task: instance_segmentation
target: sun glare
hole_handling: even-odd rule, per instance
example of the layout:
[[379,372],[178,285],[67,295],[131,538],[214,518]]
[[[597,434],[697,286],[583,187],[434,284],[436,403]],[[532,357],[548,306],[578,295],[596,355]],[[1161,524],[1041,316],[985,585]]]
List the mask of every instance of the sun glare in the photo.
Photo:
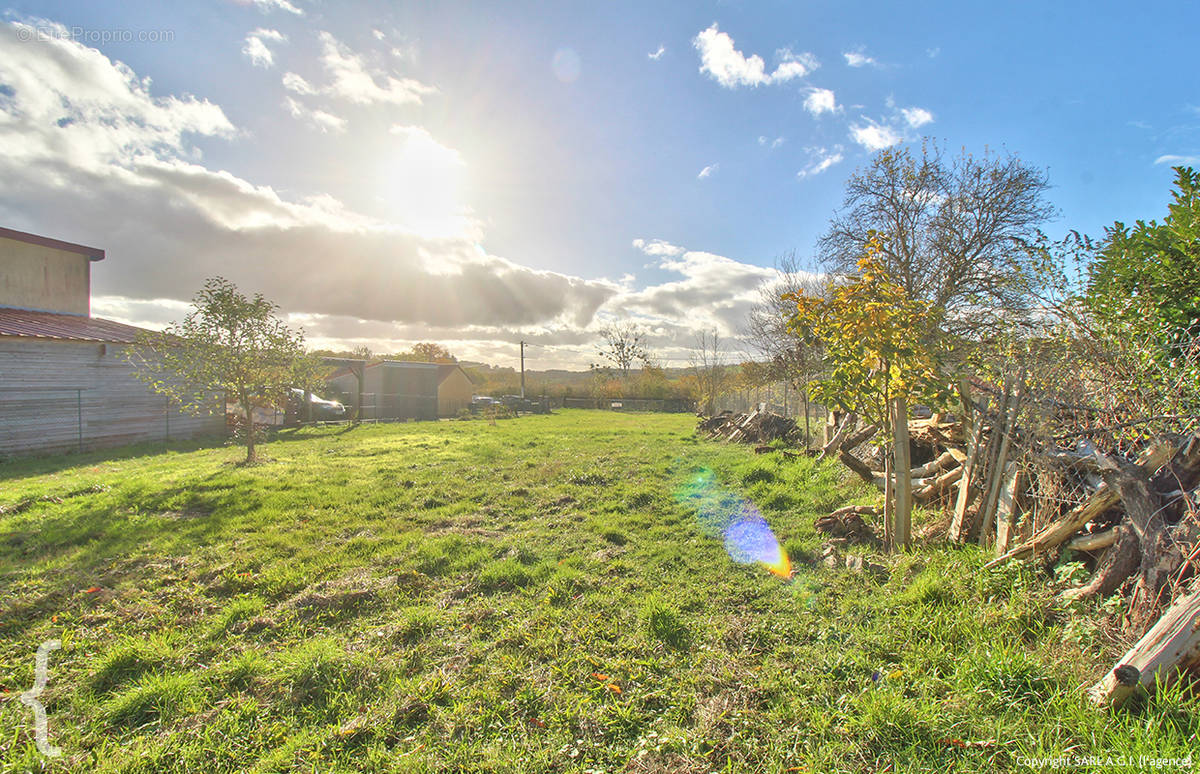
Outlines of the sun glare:
[[731,559],[740,564],[761,564],[772,574],[785,579],[793,577],[790,559],[765,519],[753,503],[721,487],[710,470],[703,470],[676,493],[676,500],[694,510],[700,531],[709,536],[722,539],[726,550]]
[[449,238],[469,236],[472,225],[469,209],[464,202],[464,192],[467,179],[467,164],[458,152],[441,144],[424,128],[400,125],[392,127],[387,148],[380,153],[380,197],[384,202],[389,219],[413,233],[430,238]]

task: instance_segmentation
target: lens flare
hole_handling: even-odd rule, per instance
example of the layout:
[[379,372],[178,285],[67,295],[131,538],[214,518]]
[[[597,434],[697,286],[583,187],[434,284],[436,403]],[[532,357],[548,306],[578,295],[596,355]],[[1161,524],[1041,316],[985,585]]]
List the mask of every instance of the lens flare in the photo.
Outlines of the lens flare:
[[754,504],[720,487],[711,471],[704,468],[676,493],[676,500],[694,511],[701,532],[708,536],[722,539],[727,552],[734,561],[741,564],[762,564],[773,574],[786,579],[792,576],[790,560],[765,519]]

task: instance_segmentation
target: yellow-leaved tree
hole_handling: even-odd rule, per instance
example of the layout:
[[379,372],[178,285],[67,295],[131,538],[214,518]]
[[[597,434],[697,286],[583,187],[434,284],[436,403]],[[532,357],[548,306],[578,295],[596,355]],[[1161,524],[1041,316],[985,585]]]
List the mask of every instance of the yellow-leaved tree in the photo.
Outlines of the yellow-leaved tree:
[[[783,297],[797,306],[789,321],[790,330],[801,338],[821,344],[825,369],[822,377],[809,384],[810,394],[821,404],[854,413],[885,429],[884,439],[893,439],[898,422],[904,424],[902,435],[906,437],[908,405],[918,401],[933,405],[942,403],[950,393],[941,371],[942,355],[936,316],[929,303],[914,298],[886,272],[880,253],[885,238],[872,233],[854,274],[831,279],[823,296],[792,292]],[[885,533],[889,547],[909,544],[911,498],[893,498],[892,473],[895,468],[895,450],[885,456],[888,486],[885,504]],[[901,454],[907,476],[907,448]]]

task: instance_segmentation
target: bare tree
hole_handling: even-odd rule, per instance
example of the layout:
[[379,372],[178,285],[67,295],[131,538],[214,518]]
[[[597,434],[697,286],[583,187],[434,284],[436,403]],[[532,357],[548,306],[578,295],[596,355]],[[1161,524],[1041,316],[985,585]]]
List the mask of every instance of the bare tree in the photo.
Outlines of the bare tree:
[[696,380],[698,392],[698,400],[702,407],[702,412],[707,416],[712,416],[715,411],[715,403],[723,388],[726,379],[725,344],[717,330],[714,328],[697,332],[692,350],[691,367]]
[[788,322],[796,310],[795,304],[782,298],[785,294],[824,295],[828,280],[816,272],[805,268],[793,251],[776,260],[776,277],[761,283],[759,290],[759,299],[750,310],[744,330],[744,337],[748,344],[762,356],[768,365],[770,379],[785,382],[797,391],[802,403],[805,419],[806,436],[809,431],[809,405],[808,384],[820,376],[823,366],[821,347],[817,342],[806,341],[789,329]]
[[887,272],[913,297],[931,304],[944,329],[959,334],[981,333],[1004,318],[1028,311],[1037,255],[1029,246],[1039,235],[1038,227],[1055,214],[1043,197],[1049,186],[1045,172],[1025,164],[1012,154],[974,156],[965,152],[947,159],[937,145],[925,143],[918,156],[906,148],[890,148],[878,153],[866,168],[858,170],[848,181],[843,206],[817,244],[824,267],[835,273],[852,274],[873,234],[884,236],[882,255]]
[[614,364],[624,378],[636,362],[649,364],[654,362],[654,357],[645,343],[645,332],[636,323],[627,322],[608,325],[600,329],[600,334],[603,340],[598,350],[599,355]]

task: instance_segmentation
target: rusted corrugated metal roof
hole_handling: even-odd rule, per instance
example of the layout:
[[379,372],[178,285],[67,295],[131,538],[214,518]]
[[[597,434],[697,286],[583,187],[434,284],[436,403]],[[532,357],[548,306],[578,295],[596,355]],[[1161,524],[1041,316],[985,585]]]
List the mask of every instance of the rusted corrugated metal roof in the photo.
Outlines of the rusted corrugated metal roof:
[[133,343],[144,329],[98,318],[0,307],[0,336],[28,337],[32,338],[122,343]]

